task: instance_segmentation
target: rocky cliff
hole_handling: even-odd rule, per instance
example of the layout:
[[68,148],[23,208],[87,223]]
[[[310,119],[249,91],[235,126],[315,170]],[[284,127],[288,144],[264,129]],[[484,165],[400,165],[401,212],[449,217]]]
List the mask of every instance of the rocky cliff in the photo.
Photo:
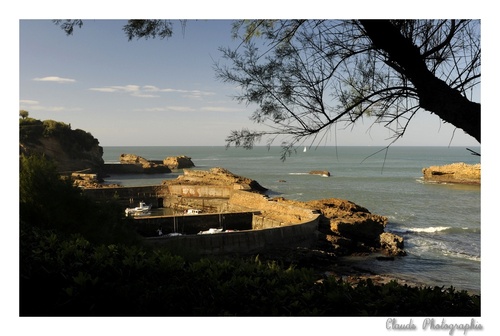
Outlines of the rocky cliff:
[[461,162],[462,163],[455,163],[447,165],[439,166],[431,166],[422,170],[424,180],[433,182],[444,183],[476,184],[481,184],[481,164],[476,164],[472,165]]
[[20,120],[20,155],[42,154],[54,161],[59,172],[69,174],[76,171],[84,171],[90,173],[100,174],[104,165],[103,154],[103,149],[99,144],[98,140],[89,133],[78,129],[72,130],[70,125],[50,120],[42,121],[30,118]]

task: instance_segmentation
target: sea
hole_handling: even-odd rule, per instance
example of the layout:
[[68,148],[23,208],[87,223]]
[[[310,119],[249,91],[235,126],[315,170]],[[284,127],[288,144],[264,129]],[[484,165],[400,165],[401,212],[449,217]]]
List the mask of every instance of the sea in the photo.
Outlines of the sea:
[[[349,257],[347,261],[353,265],[373,272],[433,286],[452,286],[458,290],[465,290],[475,293],[481,293],[481,186],[473,185],[429,183],[423,180],[422,169],[431,166],[462,162],[469,164],[479,164],[481,156],[473,155],[466,147],[404,147],[392,146],[388,148],[369,146],[361,147],[337,146],[301,147],[281,161],[281,148],[261,146],[248,149],[220,146],[155,146],[133,147],[105,146],[103,156],[106,163],[119,163],[119,156],[124,153],[139,155],[149,160],[162,160],[166,157],[185,155],[191,158],[195,165],[194,169],[207,170],[214,167],[222,167],[237,175],[253,179],[268,189],[269,196],[303,201],[328,198],[338,198],[348,200],[366,208],[372,213],[388,217],[387,231],[403,237],[407,255],[390,261],[365,256]],[[182,174],[182,170],[166,174],[144,175],[112,175],[105,178],[105,183],[118,183],[125,186],[156,185],[167,179],[173,179]],[[308,174],[313,170],[325,170],[331,173],[329,177]],[[470,149],[480,153],[480,147],[469,147]]]

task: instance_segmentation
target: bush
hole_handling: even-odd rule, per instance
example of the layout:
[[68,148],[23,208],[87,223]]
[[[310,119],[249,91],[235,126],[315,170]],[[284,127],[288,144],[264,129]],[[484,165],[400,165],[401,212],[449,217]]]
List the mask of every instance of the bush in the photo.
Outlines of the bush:
[[318,277],[312,270],[292,267],[283,267],[275,262],[264,263],[257,259],[202,259],[190,262],[160,249],[148,250],[137,246],[115,245],[93,245],[78,234],[65,239],[54,232],[33,228],[21,231],[21,284],[20,306],[21,316],[251,316],[480,316],[480,297],[439,287],[419,288],[399,285],[395,281],[385,285],[376,285],[369,281],[363,282],[355,287],[331,277],[318,281]]
[[99,203],[81,194],[80,190],[72,185],[71,180],[61,180],[56,172],[56,166],[52,161],[41,155],[23,156],[20,160],[20,219],[23,224],[46,229],[51,229],[66,234],[78,233],[95,243],[133,242],[138,240],[138,236],[132,230],[123,217],[123,208],[113,201]]
[[32,118],[25,118],[19,119],[20,125],[20,143],[34,143],[38,142],[38,139],[42,137],[44,132],[44,126],[42,121]]

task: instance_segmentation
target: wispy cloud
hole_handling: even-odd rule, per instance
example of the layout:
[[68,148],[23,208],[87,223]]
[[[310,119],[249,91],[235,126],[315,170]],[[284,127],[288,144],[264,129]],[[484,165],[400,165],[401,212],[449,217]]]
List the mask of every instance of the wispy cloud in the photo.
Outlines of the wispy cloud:
[[167,93],[181,94],[183,97],[195,99],[200,98],[206,96],[214,95],[214,93],[212,92],[196,90],[174,89],[170,88],[161,88],[151,85],[146,85],[142,86],[136,85],[126,85],[124,86],[109,86],[90,88],[89,90],[107,93],[117,93],[128,94],[135,97],[145,98],[149,98],[160,97],[160,93]]
[[70,108],[62,106],[50,106],[42,105],[39,101],[31,100],[20,100],[20,109],[31,111],[55,112],[63,112],[80,111],[83,109],[74,107]]
[[20,104],[23,105],[35,105],[39,104],[39,102],[34,100],[20,100]]
[[142,109],[136,109],[136,111],[157,112],[194,112],[199,111],[203,112],[220,113],[231,113],[245,111],[244,109],[240,108],[229,107],[217,106],[193,107],[191,106],[172,105],[168,106],[154,107]]
[[47,82],[66,83],[72,83],[77,81],[75,79],[58,77],[59,76],[46,76],[48,77],[35,78],[32,80],[37,81]]
[[140,110],[142,111],[155,112],[193,112],[197,111],[197,109],[187,106],[167,106],[163,107],[158,107],[143,109]]

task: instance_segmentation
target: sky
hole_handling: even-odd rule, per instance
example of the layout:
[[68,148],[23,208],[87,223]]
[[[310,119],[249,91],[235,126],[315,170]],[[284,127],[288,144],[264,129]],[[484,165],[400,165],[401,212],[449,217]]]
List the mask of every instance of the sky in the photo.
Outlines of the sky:
[[[73,129],[83,129],[98,139],[101,146],[168,146],[225,145],[225,139],[231,131],[243,128],[256,129],[260,127],[248,119],[257,106],[237,103],[233,98],[237,92],[235,86],[216,79],[214,68],[215,62],[222,62],[220,47],[236,47],[239,42],[231,38],[231,19],[209,19],[189,20],[183,28],[178,20],[173,20],[174,35],[167,39],[128,40],[122,30],[125,20],[85,19],[82,29],[76,28],[72,36],[68,36],[49,19],[20,19],[19,32],[19,109],[28,110],[30,117],[42,120],[51,119],[71,124]],[[422,110],[412,121],[404,137],[397,141],[395,145],[426,146],[479,146],[478,142],[461,130],[443,122],[435,115]],[[339,127],[325,136],[322,145],[389,145],[392,133],[381,126],[372,126],[373,119],[365,119],[364,123],[357,124],[354,128]]]

